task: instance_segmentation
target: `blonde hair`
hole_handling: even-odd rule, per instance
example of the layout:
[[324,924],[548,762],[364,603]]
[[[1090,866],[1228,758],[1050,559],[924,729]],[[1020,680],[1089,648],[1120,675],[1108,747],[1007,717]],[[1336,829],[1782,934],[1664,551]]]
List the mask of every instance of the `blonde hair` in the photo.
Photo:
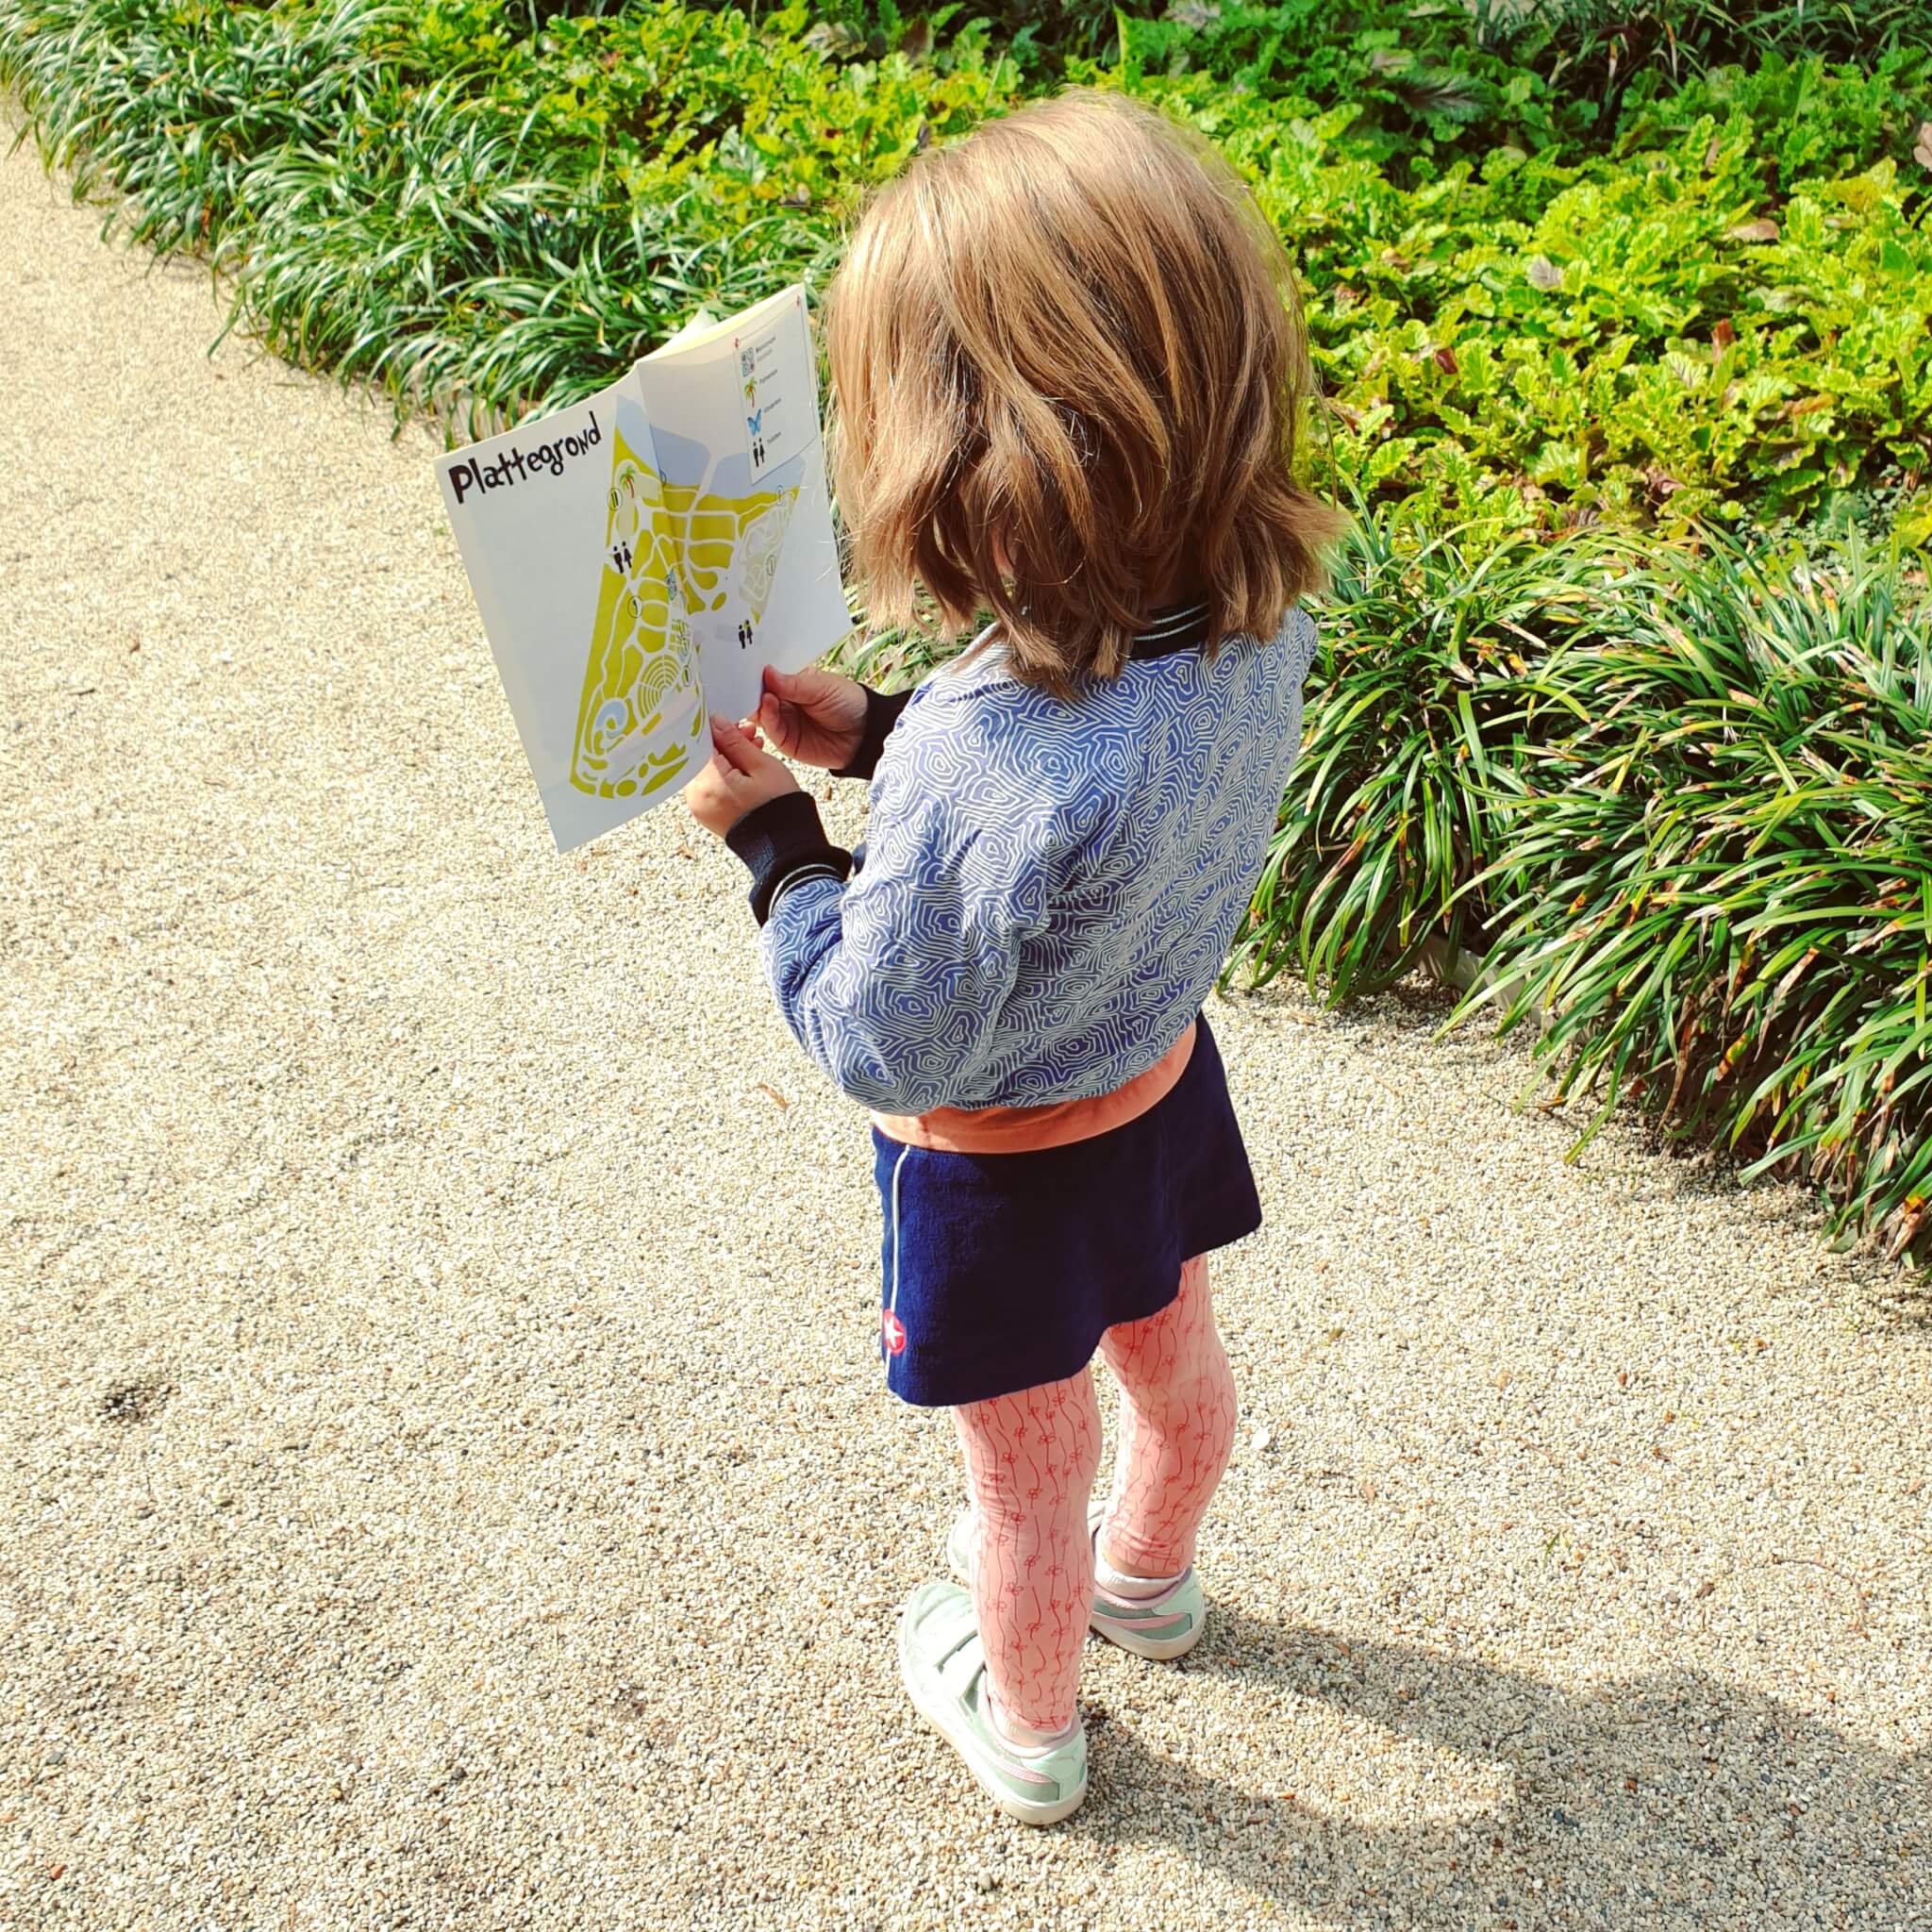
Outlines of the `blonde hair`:
[[1308,378],[1291,272],[1279,241],[1238,176],[1207,142],[1124,97],[1074,89],[983,126],[955,147],[925,153],[870,204],[828,298],[828,348],[835,394],[833,452],[839,499],[874,624],[920,624],[922,586],[951,637],[983,606],[992,608],[1015,675],[1065,696],[1082,674],[1116,675],[1155,597],[1195,578],[1208,604],[1208,650],[1235,633],[1272,639],[1295,599],[1320,583],[1320,551],[1342,522],[1294,480],[1297,400]]

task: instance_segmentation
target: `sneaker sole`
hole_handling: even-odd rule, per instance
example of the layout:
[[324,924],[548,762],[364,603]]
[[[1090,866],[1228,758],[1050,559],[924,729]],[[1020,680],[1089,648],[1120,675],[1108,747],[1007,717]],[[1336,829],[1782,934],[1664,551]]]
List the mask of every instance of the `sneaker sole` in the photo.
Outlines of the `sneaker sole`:
[[1085,1776],[1075,1791],[1051,1803],[1030,1804],[1004,1789],[984,1774],[974,1754],[962,1747],[938,1708],[927,1703],[913,1687],[906,1655],[905,1635],[902,1624],[898,1643],[902,1683],[918,1713],[952,1748],[977,1783],[1003,1813],[1029,1826],[1045,1827],[1064,1821],[1081,1807],[1087,1797],[1088,1784]]
[[1188,1654],[1198,1644],[1204,1632],[1205,1621],[1196,1617],[1189,1630],[1175,1637],[1153,1638],[1136,1634],[1131,1625],[1119,1625],[1103,1611],[1090,1611],[1090,1628],[1107,1640],[1146,1659],[1171,1662]]

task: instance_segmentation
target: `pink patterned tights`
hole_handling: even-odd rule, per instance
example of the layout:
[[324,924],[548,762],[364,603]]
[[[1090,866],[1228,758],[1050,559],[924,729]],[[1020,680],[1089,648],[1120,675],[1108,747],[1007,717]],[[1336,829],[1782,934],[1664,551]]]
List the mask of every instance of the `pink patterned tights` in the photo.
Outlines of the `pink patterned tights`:
[[[1037,1732],[1057,1733],[1072,1723],[1094,1574],[1086,1509],[1100,1460],[1100,1423],[1090,1368],[1074,1377],[953,1410],[965,1453],[977,1532],[973,1595],[995,1698],[1002,1714]],[[1108,1330],[1100,1350],[1123,1389],[1121,1438],[1102,1541],[1112,1561],[1155,1575],[1175,1575],[1193,1561],[1197,1530],[1231,1452],[1237,1412],[1232,1378],[1214,1322],[1205,1257],[1185,1263],[1176,1299],[1156,1316]]]

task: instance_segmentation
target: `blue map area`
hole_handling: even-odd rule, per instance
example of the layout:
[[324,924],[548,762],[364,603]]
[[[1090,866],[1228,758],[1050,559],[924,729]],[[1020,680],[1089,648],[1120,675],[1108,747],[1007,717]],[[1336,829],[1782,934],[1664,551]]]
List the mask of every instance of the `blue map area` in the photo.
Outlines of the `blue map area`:
[[[772,467],[754,485],[749,454],[736,453],[720,458],[709,482],[710,492],[723,497],[746,497],[756,490],[781,491],[799,486],[804,473],[804,458],[802,454]],[[704,483],[710,453],[705,444],[658,427],[652,432],[661,476],[668,483],[695,489]]]

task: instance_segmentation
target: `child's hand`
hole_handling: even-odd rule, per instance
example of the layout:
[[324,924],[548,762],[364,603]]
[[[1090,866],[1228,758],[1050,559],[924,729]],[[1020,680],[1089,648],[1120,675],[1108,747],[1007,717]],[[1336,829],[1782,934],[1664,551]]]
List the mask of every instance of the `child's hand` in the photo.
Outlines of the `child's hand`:
[[756,735],[716,715],[710,721],[715,756],[685,788],[683,795],[695,820],[707,829],[721,838],[750,811],[773,798],[800,789],[787,767],[761,748]]
[[829,770],[847,764],[859,746],[866,718],[865,689],[852,679],[814,668],[788,675],[769,666],[763,672],[763,693],[756,720],[774,748],[807,764]]

